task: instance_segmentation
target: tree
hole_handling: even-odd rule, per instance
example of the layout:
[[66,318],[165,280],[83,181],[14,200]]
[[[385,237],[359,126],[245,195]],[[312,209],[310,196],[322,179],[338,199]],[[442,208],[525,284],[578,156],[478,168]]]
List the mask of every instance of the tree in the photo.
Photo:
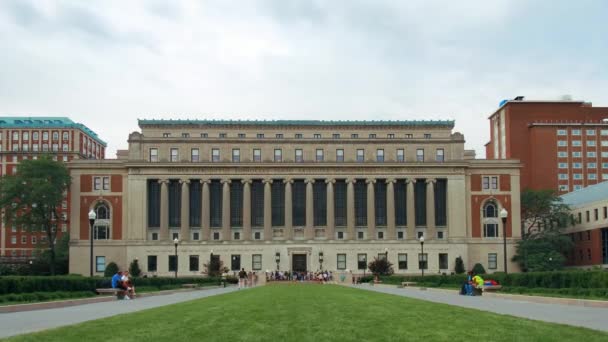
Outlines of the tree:
[[562,269],[565,262],[565,255],[573,248],[573,243],[568,236],[564,235],[558,230],[545,230],[540,232],[528,235],[517,243],[516,250],[516,254],[512,260],[518,263],[523,271],[549,271]]
[[134,277],[139,277],[141,274],[141,270],[138,264],[138,259],[134,259],[131,263],[129,267],[129,273]]
[[107,277],[111,277],[115,275],[119,270],[119,269],[118,265],[114,262],[110,262],[106,267],[104,272],[104,276]]
[[387,259],[388,258],[380,258],[375,257],[373,261],[368,264],[368,267],[373,274],[377,276],[382,275],[390,275],[394,273],[393,266]]
[[71,180],[68,170],[63,163],[54,161],[48,156],[35,160],[23,160],[19,165],[16,174],[3,176],[0,180],[0,206],[4,211],[4,220],[7,226],[13,226],[24,228],[28,231],[41,230],[46,233],[49,256],[49,267],[51,275],[55,275],[56,247],[56,238],[61,217],[58,210],[61,205]]
[[204,269],[203,273],[207,274],[207,276],[211,277],[215,277],[220,276],[224,273],[226,273],[229,271],[228,268],[223,266],[223,262],[218,258],[211,258],[210,262],[203,265]]
[[[69,270],[69,234],[65,234],[60,237],[55,245],[55,257],[54,266],[55,274],[68,274]],[[31,274],[36,275],[47,275],[50,273],[51,259],[51,254],[46,243],[39,242],[37,250],[34,253],[35,257],[31,265]]]
[[458,274],[463,274],[465,271],[465,267],[462,259],[460,256],[456,258],[455,263],[455,273]]
[[481,263],[476,263],[473,268],[472,271],[474,274],[484,274],[486,273],[485,269]]
[[553,190],[535,190],[525,189],[521,195],[521,202],[522,238],[539,231],[545,229],[563,228],[569,224],[571,220],[570,209],[567,204],[562,203],[562,198],[556,195]]

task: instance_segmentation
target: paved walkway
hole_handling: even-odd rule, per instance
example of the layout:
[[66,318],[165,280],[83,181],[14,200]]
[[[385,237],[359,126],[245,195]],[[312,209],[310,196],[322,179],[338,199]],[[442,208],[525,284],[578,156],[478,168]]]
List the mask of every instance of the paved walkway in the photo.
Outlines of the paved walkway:
[[603,331],[608,331],[608,309],[568,305],[536,303],[524,301],[478,296],[461,296],[457,292],[437,291],[429,290],[423,291],[418,288],[401,288],[380,286],[356,285],[350,285],[350,287],[384,293],[391,294],[434,302],[475,309],[553,323],[557,323],[588,328]]
[[62,308],[42,310],[0,314],[0,338],[39,331],[83,322],[153,308],[236,291],[238,287],[228,287],[226,288],[204,289],[202,290],[139,298],[135,300],[121,301],[115,301],[82,305]]

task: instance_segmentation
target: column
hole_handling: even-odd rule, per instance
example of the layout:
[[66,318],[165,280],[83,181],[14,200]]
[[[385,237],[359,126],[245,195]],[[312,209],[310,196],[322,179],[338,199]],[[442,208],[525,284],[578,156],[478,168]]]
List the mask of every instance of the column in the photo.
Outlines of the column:
[[292,239],[293,235],[292,209],[292,189],[293,179],[284,179],[283,181],[285,185],[285,214],[284,237],[286,239]]
[[326,179],[326,189],[327,193],[326,198],[327,204],[326,215],[327,213],[326,220],[326,225],[325,236],[327,240],[335,240],[335,214],[334,209],[335,211],[334,200],[334,185],[336,181],[335,179]]
[[272,241],[272,190],[271,186],[273,181],[272,179],[263,179],[264,187],[264,241]]
[[189,234],[190,230],[189,214],[190,216],[189,199],[189,189],[190,179],[183,179],[179,181],[182,185],[181,198],[181,222],[179,238],[180,241],[187,241],[191,239]]
[[347,238],[350,240],[356,240],[355,231],[355,202],[354,185],[357,179],[353,178],[346,179],[347,187]]
[[376,183],[376,179],[366,179],[367,189],[367,215],[368,235],[368,239],[376,239],[375,218],[375,207],[374,184]]
[[387,230],[387,235],[386,239],[391,240],[396,239],[395,218],[395,208],[394,185],[396,181],[393,177],[386,180],[387,188]]
[[417,239],[415,231],[415,199],[414,190],[416,179],[411,178],[407,180],[407,194],[406,203],[407,209],[406,213],[407,217],[407,239]]
[[231,236],[230,221],[230,189],[231,179],[222,179],[221,182],[223,184],[222,205],[222,240],[227,241],[232,240]]
[[201,215],[202,223],[202,240],[206,241],[210,241],[210,201],[209,186],[210,180],[204,179],[199,181],[202,183],[202,211]]
[[305,235],[304,233],[306,239],[310,240],[314,239],[315,235],[314,218],[314,203],[313,199],[314,195],[313,185],[316,181],[313,179],[305,179],[306,187],[306,218]]
[[244,179],[241,181],[243,184],[243,233],[242,239],[246,241],[251,240],[251,234],[252,236],[251,227],[251,188],[250,188],[252,181],[251,179]]
[[158,180],[161,185],[161,192],[160,197],[161,195],[160,208],[160,231],[159,238],[161,241],[165,241],[169,239],[169,232],[168,228],[169,222],[169,217],[168,213],[169,209],[168,200],[168,187],[169,179]]
[[436,239],[435,216],[435,193],[434,189],[435,187],[436,179],[430,178],[426,180],[426,216],[427,226],[425,239]]

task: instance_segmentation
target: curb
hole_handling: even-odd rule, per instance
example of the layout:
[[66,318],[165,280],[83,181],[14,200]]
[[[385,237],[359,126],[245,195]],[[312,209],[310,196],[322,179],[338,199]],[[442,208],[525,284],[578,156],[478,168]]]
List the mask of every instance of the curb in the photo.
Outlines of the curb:
[[[95,297],[58,301],[34,303],[19,304],[13,305],[0,306],[0,314],[38,310],[69,307],[87,304],[117,301],[116,296],[97,296]],[[137,295],[137,298],[141,298],[178,293],[197,291],[211,289],[220,288],[220,286],[211,286],[207,287],[203,287],[186,289],[178,289],[154,292],[150,292]]]

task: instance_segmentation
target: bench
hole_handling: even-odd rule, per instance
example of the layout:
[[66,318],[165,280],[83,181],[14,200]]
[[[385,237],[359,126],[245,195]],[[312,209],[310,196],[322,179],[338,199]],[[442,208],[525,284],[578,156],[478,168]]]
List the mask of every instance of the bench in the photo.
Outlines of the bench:
[[182,287],[185,288],[194,288],[198,287],[198,284],[189,283],[187,284],[182,284]]
[[121,298],[125,296],[126,292],[125,290],[116,288],[99,288],[94,291],[99,295],[100,294],[109,294],[117,296],[117,298]]
[[416,282],[401,282],[401,286],[403,287],[414,286],[418,283]]
[[484,286],[483,289],[484,292],[493,292],[501,289],[503,287],[500,285],[486,285],[488,286]]

